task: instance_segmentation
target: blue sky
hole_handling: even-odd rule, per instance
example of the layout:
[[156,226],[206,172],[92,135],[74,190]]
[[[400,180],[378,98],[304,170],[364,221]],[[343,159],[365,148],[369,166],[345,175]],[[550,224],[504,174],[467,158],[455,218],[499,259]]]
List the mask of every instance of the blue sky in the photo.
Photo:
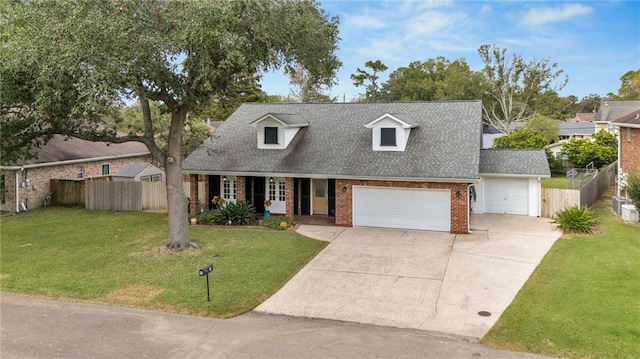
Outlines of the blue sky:
[[[509,55],[516,53],[529,60],[535,58],[549,58],[551,62],[557,62],[569,77],[568,85],[560,92],[561,96],[576,95],[579,99],[593,93],[604,97],[608,92],[617,93],[622,75],[628,71],[640,69],[640,2],[636,1],[394,1],[353,1],[321,0],[321,6],[330,16],[339,16],[341,40],[337,54],[343,64],[338,74],[338,83],[330,91],[330,95],[349,101],[365,90],[353,86],[350,76],[368,60],[380,60],[390,68],[380,78],[382,83],[393,70],[417,60],[423,61],[440,56],[453,60],[463,57],[475,71],[483,67],[476,50],[483,44],[495,44],[508,50]],[[263,90],[270,94],[288,95],[290,91],[288,80],[283,74],[265,74],[262,81]]]

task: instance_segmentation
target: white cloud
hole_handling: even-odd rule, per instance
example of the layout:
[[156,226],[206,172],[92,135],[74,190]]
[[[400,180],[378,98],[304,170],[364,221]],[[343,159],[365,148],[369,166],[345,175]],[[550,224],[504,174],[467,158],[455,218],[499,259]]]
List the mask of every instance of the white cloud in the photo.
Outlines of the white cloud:
[[556,22],[591,13],[594,10],[590,7],[585,5],[574,3],[568,4],[566,3],[556,7],[548,7],[532,9],[525,13],[519,23],[526,26],[534,25],[532,26],[539,25],[550,22]]
[[383,21],[378,16],[362,15],[355,15],[351,16],[346,16],[346,20],[345,22],[347,26],[360,29],[379,29],[387,27],[387,24]]
[[480,14],[484,14],[490,12],[491,12],[492,9],[490,5],[486,4],[483,4],[480,9]]
[[450,7],[454,6],[453,0],[426,0],[428,1],[420,0],[405,0],[401,6],[400,5],[400,10],[404,12],[418,12],[426,10],[439,8],[444,7]]
[[462,22],[465,20],[466,16],[454,13],[447,13],[435,11],[426,11],[410,19],[406,23],[405,28],[409,36],[426,36],[439,34],[444,30]]

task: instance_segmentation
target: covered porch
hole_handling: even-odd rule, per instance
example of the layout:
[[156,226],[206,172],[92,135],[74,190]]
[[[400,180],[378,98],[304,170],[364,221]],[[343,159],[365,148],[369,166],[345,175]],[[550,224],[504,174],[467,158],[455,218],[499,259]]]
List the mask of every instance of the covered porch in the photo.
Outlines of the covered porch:
[[257,214],[263,214],[267,210],[273,215],[285,215],[295,220],[299,223],[334,225],[335,219],[336,202],[335,197],[336,179],[318,178],[280,177],[276,174],[264,176],[244,176],[221,173],[219,174],[205,175],[189,174],[189,208],[191,213],[197,213],[200,201],[201,208],[211,210],[214,206],[212,200],[217,197],[222,199],[226,202],[247,201],[255,206]]

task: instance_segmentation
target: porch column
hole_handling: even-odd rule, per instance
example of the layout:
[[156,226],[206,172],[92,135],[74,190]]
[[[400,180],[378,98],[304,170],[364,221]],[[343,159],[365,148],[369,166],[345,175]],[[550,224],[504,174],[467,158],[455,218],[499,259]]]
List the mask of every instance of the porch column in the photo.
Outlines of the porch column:
[[198,189],[198,175],[196,174],[191,174],[189,175],[190,187],[190,193],[189,197],[190,201],[189,206],[189,212],[192,214],[197,214],[198,212],[198,198],[199,194]]
[[245,192],[246,190],[245,183],[246,185],[246,177],[242,176],[238,176],[237,179],[237,190],[236,188],[237,196],[237,200],[240,201],[247,201],[247,197]]
[[285,188],[286,216],[292,219],[294,218],[294,178],[288,177],[284,180],[286,181]]

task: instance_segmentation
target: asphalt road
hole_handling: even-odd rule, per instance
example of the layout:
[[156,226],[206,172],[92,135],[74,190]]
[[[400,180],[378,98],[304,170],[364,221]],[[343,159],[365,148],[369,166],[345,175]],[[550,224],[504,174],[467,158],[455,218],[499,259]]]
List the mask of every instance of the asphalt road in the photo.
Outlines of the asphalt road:
[[425,331],[324,320],[299,318],[251,313],[225,320],[100,305],[57,301],[3,294],[0,298],[0,355],[3,359],[16,358],[475,358],[542,358],[527,354],[493,350],[464,339]]

